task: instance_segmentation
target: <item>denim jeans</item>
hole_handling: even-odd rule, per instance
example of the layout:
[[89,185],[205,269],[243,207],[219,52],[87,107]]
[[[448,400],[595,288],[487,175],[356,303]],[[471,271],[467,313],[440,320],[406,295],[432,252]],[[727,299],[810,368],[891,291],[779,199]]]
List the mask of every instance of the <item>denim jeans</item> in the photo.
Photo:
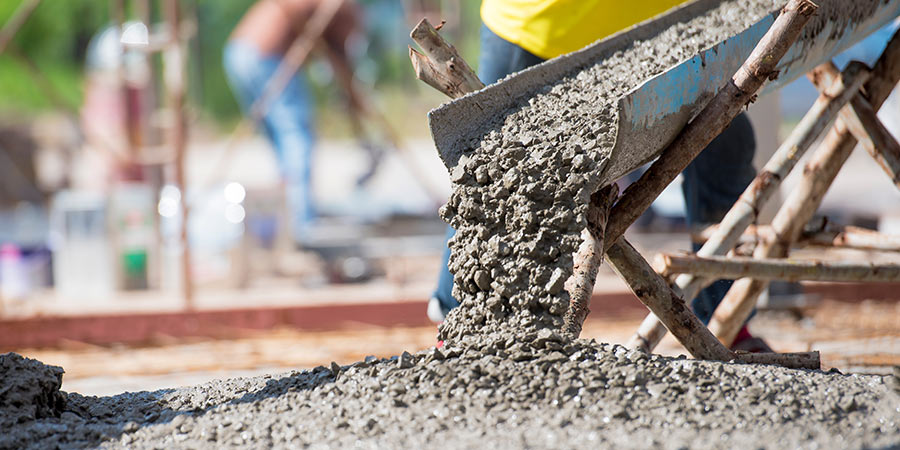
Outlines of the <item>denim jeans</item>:
[[[742,112],[683,172],[683,191],[686,207],[687,224],[718,223],[756,175],[752,162],[755,151],[755,140],[749,119]],[[481,31],[481,55],[479,59],[479,76],[485,84],[490,84],[509,74],[539,63],[544,60],[499,37],[483,25]],[[721,301],[731,284],[729,280],[720,280],[705,289],[691,302],[693,310],[705,324],[709,322],[715,309]],[[437,288],[433,295],[438,299],[445,313],[459,304],[452,294],[453,277],[447,268],[450,252],[448,247],[444,253]],[[448,225],[447,238],[451,237],[455,231]]]
[[[311,167],[315,137],[313,132],[312,101],[305,78],[299,74],[292,78],[282,92],[270,104],[261,124],[262,129],[274,148],[285,189],[287,204],[290,211],[293,237],[297,242],[302,242],[315,215],[311,186]],[[226,44],[223,57],[224,67],[227,79],[242,109],[247,113],[252,104],[261,96],[267,83],[272,77],[282,60],[279,56],[261,54],[253,44],[239,40],[232,40]]]

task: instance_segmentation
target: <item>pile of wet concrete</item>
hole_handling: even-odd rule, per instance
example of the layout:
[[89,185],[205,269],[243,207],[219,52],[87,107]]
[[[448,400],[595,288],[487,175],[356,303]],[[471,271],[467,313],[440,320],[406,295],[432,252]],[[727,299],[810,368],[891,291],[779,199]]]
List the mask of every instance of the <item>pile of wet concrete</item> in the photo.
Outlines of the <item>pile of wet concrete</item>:
[[[41,383],[45,395],[63,398],[48,415],[19,414],[0,431],[0,448],[277,448],[310,446],[320,448],[604,448],[888,448],[900,446],[900,396],[892,390],[890,377],[864,376],[668,358],[595,342],[566,340],[547,332],[532,337],[531,345],[514,339],[489,341],[483,348],[441,348],[385,359],[370,358],[348,366],[319,367],[311,370],[272,376],[217,381],[194,387],[95,398],[61,393]],[[56,370],[8,353],[1,357],[3,370],[35,370],[35,380],[50,380]],[[4,419],[12,410],[4,406]]]
[[665,358],[606,344],[564,338],[557,333],[569,302],[565,284],[572,272],[572,253],[579,243],[588,196],[598,187],[596,176],[608,161],[616,119],[611,102],[633,86],[758,20],[784,2],[772,0],[726,1],[707,14],[663,30],[649,41],[635,43],[603,61],[564,78],[505,115],[460,160],[451,173],[455,192],[441,214],[459,230],[453,241],[451,267],[457,278],[456,294],[462,303],[440,328],[447,347],[385,359],[370,358],[348,366],[333,365],[284,375],[219,381],[193,387],[98,398],[58,392],[61,371],[11,354],[2,356],[0,448],[128,447],[132,448],[311,447],[588,448],[611,446],[630,448],[667,447],[731,448],[788,447],[848,448],[900,445],[900,398],[891,390],[889,378]]

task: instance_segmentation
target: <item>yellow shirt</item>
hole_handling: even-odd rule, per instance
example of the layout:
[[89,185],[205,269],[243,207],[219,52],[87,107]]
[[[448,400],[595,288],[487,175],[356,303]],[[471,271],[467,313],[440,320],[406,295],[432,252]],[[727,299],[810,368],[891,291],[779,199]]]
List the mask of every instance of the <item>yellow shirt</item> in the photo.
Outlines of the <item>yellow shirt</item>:
[[687,1],[680,0],[483,0],[481,11],[482,20],[487,27],[499,36],[541,58],[547,59],[582,48],[593,42],[654,16]]

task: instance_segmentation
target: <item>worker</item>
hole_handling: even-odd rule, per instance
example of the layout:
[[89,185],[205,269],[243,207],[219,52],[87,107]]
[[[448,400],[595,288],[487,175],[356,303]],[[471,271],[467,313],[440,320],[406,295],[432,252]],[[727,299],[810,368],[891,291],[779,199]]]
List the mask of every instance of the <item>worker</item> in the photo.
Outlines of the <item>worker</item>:
[[[483,0],[480,11],[482,22],[478,75],[485,84],[491,84],[508,75],[557,56],[578,50],[598,40],[663,12],[686,1],[682,0],[649,0],[638,2],[623,2],[615,0]],[[684,170],[682,184],[688,225],[718,223],[756,175],[752,164],[755,148],[753,129],[746,115],[742,113]],[[448,248],[444,253],[437,287],[429,302],[427,312],[430,319],[439,323],[458,302],[452,295],[453,278],[447,267],[449,252]],[[705,325],[731,285],[731,281],[719,280],[701,292],[691,303],[693,310]],[[772,351],[762,340],[751,336],[745,325],[736,339],[733,348],[750,351]],[[454,231],[448,227],[448,240]]]
[[[302,32],[317,9],[329,0],[259,0],[247,11],[233,31],[225,47],[223,61],[228,82],[245,113],[260,98],[284,58],[287,51]],[[284,89],[269,104],[260,124],[275,150],[284,186],[294,241],[301,246],[308,240],[316,216],[311,187],[311,171],[314,140],[313,100],[303,72],[292,77]],[[352,69],[347,56],[347,42],[358,26],[358,7],[353,1],[344,1],[321,35],[312,37],[321,43],[336,78],[347,95],[351,111],[355,111],[359,100],[352,86]]]

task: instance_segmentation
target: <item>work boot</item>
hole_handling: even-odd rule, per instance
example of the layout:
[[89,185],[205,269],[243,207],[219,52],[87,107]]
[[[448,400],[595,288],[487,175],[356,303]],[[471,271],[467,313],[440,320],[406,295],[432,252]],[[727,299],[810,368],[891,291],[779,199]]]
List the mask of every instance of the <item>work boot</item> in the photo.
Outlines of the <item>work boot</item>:
[[742,327],[731,346],[731,351],[742,351],[750,353],[773,353],[774,351],[763,339],[752,336],[749,331],[746,325]]

